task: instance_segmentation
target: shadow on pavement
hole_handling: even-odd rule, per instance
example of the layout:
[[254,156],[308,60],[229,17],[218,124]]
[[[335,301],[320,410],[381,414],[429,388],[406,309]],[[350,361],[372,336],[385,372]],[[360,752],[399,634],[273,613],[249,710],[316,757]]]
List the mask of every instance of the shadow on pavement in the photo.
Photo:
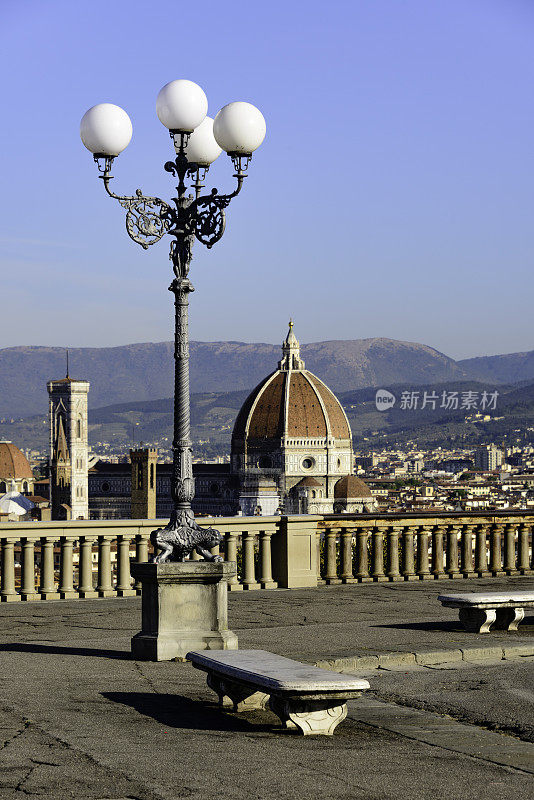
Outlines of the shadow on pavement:
[[369,627],[378,628],[385,628],[413,630],[452,632],[465,631],[462,625],[457,621],[434,621],[407,623],[395,623],[375,625]]
[[42,654],[77,655],[111,659],[130,660],[132,659],[131,653],[126,651],[84,648],[80,647],[68,647],[53,645],[27,644],[14,643],[0,644],[0,651],[13,652],[22,652]]
[[[218,707],[209,705],[204,701],[200,700],[196,701],[176,694],[163,694],[132,692],[105,692],[101,695],[108,700],[130,706],[139,713],[152,718],[167,727],[228,732],[272,732],[276,724],[274,716],[271,723],[260,722],[265,719],[265,712],[248,712],[247,717],[254,715],[259,721],[249,722],[242,714],[238,715],[221,711]],[[277,729],[276,733],[284,733],[283,729]]]
[[[404,623],[392,623],[369,626],[375,628],[387,628],[403,630],[437,631],[446,632],[459,632],[466,633],[465,629],[458,619],[447,621],[435,621]],[[534,616],[525,616],[524,620],[520,624],[517,632],[513,631],[507,633],[530,633],[534,632]]]

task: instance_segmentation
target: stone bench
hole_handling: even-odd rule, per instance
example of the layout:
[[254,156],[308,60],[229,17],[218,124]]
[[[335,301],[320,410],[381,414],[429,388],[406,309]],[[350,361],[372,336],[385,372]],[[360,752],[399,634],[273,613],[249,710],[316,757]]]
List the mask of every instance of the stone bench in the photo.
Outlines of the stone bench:
[[207,672],[207,684],[218,694],[220,706],[232,707],[234,711],[270,708],[279,718],[285,728],[296,730],[305,735],[315,734],[332,735],[337,725],[347,716],[346,700],[360,697],[362,691],[369,688],[368,681],[310,666],[263,650],[236,650],[232,651],[194,651],[187,654],[194,667]]
[[524,617],[524,607],[534,607],[534,592],[513,592],[476,592],[441,595],[437,597],[444,607],[459,608],[459,618],[467,631],[482,633],[488,633],[492,627],[498,629],[516,631],[519,623]]

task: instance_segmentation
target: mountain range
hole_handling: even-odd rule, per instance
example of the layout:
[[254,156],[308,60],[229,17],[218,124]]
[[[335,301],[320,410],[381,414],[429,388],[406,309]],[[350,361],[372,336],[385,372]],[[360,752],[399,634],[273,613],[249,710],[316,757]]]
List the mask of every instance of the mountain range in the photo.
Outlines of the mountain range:
[[[426,345],[383,338],[340,341],[325,341],[301,345],[301,354],[308,368],[322,379],[337,393],[365,388],[402,384],[430,386],[452,381],[475,381],[500,384],[534,381],[534,351],[468,359],[457,361]],[[90,381],[89,406],[95,408],[116,404],[152,400],[171,396],[173,391],[173,342],[133,344],[115,347],[70,349],[70,376]],[[276,368],[281,355],[281,346],[264,343],[222,342],[194,342],[190,343],[191,361],[191,391],[195,393],[226,392],[250,389]],[[64,348],[40,346],[21,346],[0,349],[0,418],[21,418],[45,412],[47,407],[46,382],[65,376],[66,358]]]

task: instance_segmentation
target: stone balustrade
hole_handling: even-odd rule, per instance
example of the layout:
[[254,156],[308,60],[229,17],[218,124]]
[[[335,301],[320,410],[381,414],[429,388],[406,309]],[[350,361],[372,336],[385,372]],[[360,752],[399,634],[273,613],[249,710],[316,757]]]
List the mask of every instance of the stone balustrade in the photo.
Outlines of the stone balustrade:
[[320,552],[320,580],[327,584],[340,583],[425,580],[534,575],[532,548],[534,513],[524,512],[467,513],[456,512],[442,515],[389,514],[377,516],[365,515],[324,516],[317,524],[318,548]]
[[[226,560],[237,561],[238,575],[229,584],[230,591],[307,587],[326,584],[424,580],[533,575],[532,536],[534,525],[534,512],[455,513],[442,514],[324,515],[257,517],[204,518],[201,522],[219,529],[225,539],[221,550]],[[5,602],[55,599],[129,597],[140,593],[141,586],[131,581],[129,561],[147,562],[152,552],[150,532],[165,522],[145,520],[79,521],[68,522],[25,522],[0,524],[1,565],[0,599]]]

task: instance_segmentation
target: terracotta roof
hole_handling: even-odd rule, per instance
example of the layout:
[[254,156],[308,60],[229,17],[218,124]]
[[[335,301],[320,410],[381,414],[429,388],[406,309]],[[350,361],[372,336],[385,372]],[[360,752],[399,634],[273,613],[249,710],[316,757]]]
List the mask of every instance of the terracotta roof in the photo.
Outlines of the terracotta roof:
[[284,390],[286,375],[280,372],[266,382],[260,393],[261,397],[253,409],[248,421],[248,435],[250,439],[269,438],[278,438],[283,435],[284,425]]
[[15,445],[10,442],[0,442],[0,480],[15,479],[33,478],[33,474],[29,462],[20,450]]
[[297,483],[293,488],[306,487],[321,487],[322,485],[321,483],[311,476],[307,476]]
[[348,475],[339,479],[334,486],[334,498],[358,498],[363,497],[368,498],[372,498],[372,493],[368,486],[359,478],[354,475]]
[[325,438],[330,435],[338,439],[350,439],[351,435],[349,426],[340,403],[331,391],[315,376],[306,370],[279,370],[267,377],[253,390],[243,405],[236,419],[232,437],[233,441],[254,440],[279,439],[283,436],[313,438]]
[[308,372],[288,372],[289,388],[287,423],[286,435],[293,437],[299,436],[308,437],[326,437],[328,433],[326,419],[319,399],[313,385],[310,381]]
[[314,375],[308,372],[306,374],[308,378],[313,384],[322,400],[329,418],[331,435],[336,438],[341,439],[350,439],[350,429],[345,414],[339,401],[327,386]]

